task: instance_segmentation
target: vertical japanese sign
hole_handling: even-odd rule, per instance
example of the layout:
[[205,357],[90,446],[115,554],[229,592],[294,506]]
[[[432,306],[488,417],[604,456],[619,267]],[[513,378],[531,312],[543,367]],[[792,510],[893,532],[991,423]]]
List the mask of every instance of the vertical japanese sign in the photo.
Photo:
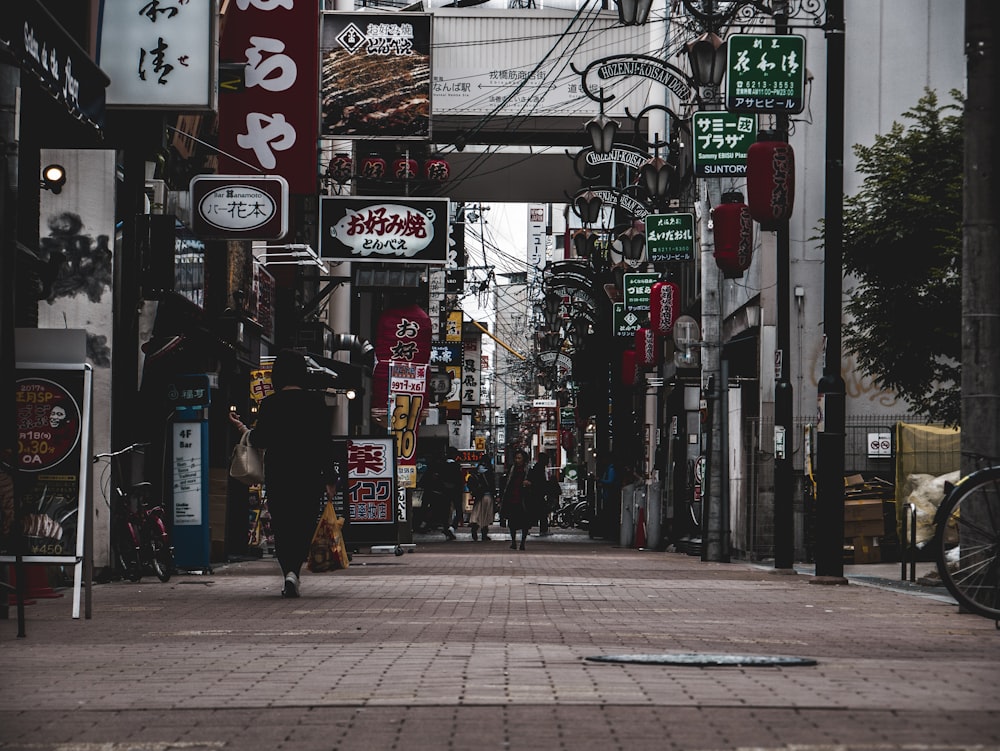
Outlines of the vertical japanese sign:
[[111,79],[106,95],[106,105],[124,107],[160,107],[185,110],[214,109],[216,100],[217,58],[215,51],[217,10],[212,0],[102,0],[98,62]]
[[695,112],[692,117],[692,138],[694,175],[700,177],[725,176],[745,176],[747,171],[747,153],[750,146],[756,139],[756,117],[725,112]]
[[[219,98],[219,125],[220,173],[251,174],[258,171],[285,177],[292,194],[315,194],[318,127],[318,55],[319,15],[315,0],[240,0],[229,4],[220,43],[219,62],[245,67],[245,85],[238,90],[224,92]],[[240,161],[228,158],[226,154],[236,156]]]
[[416,487],[416,455],[417,435],[422,411],[424,407],[427,384],[428,365],[418,363],[398,361],[389,361],[389,429],[394,438],[397,459],[396,468],[399,487]]
[[461,367],[463,348],[462,342],[451,342],[437,341],[432,343],[430,363],[432,370],[429,376],[429,401],[432,406],[445,407],[448,418],[454,418],[459,415],[461,407]]
[[348,517],[350,524],[395,524],[395,459],[393,450],[394,438],[354,438],[347,441],[347,473]]
[[[83,556],[83,528],[85,521],[85,480],[88,476],[90,379],[92,371],[78,368],[73,370],[19,369],[15,389],[18,448],[17,460],[22,484],[18,497],[21,509],[26,558],[76,563]],[[0,555],[15,554],[14,499],[12,495],[0,505]]]
[[804,108],[805,68],[805,37],[798,35],[770,35],[734,34],[727,39],[727,92],[726,109],[733,112],[800,114]]
[[463,407],[476,407],[480,405],[481,401],[481,338],[465,339],[463,345],[461,403]]
[[528,251],[527,256],[529,268],[541,270],[546,264],[545,206],[540,204],[528,204]]
[[410,13],[396,15],[329,11],[323,13],[320,46],[322,61],[322,77],[320,81],[322,136],[336,138],[415,138],[426,139],[430,137],[431,69],[431,15]]

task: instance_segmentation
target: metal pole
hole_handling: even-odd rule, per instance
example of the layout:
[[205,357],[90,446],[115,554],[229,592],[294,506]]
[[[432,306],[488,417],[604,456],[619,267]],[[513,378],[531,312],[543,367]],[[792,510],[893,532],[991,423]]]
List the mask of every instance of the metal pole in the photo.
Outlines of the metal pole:
[[[775,364],[776,378],[774,404],[775,457],[774,464],[774,569],[792,569],[794,562],[793,480],[792,451],[794,438],[793,429],[793,391],[789,376],[791,354],[790,349],[790,258],[788,222],[783,222],[776,232],[776,344],[777,356]],[[789,33],[785,2],[776,3],[775,33],[781,35]],[[776,119],[779,139],[788,140],[788,116],[780,113]]]
[[843,576],[845,405],[845,383],[841,374],[842,344],[842,289],[844,104],[845,35],[844,0],[829,0],[825,27],[827,40],[826,149],[824,276],[824,314],[825,352],[822,377],[818,385],[819,416],[817,446],[818,458],[816,576],[846,582]]

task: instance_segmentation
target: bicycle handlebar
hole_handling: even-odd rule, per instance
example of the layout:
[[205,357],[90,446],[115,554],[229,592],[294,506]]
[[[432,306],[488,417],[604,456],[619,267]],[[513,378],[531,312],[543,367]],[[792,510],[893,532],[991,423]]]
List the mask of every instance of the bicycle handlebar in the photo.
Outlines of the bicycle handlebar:
[[124,448],[114,452],[95,454],[92,460],[95,463],[102,459],[108,459],[146,447],[150,445],[148,442],[142,442],[140,443],[134,443]]

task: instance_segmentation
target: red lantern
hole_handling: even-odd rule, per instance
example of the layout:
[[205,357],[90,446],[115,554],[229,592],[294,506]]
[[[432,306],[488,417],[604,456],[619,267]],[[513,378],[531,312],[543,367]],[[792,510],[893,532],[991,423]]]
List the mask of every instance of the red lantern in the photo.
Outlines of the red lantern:
[[424,364],[429,363],[431,346],[431,321],[427,312],[415,304],[402,307],[387,309],[379,317],[376,329],[375,347],[376,365],[373,372],[372,385],[372,406],[376,409],[384,406],[388,398],[388,360],[393,360]]
[[398,180],[411,180],[416,178],[418,169],[418,165],[415,159],[404,157],[399,157],[393,161],[393,177]]
[[353,175],[353,159],[349,154],[343,153],[337,153],[331,159],[328,166],[328,171],[331,178],[337,183],[342,185],[350,181]]
[[387,172],[387,165],[386,160],[376,153],[371,153],[362,161],[361,168],[361,174],[368,179],[385,179]]
[[627,386],[634,386],[638,379],[637,355],[634,349],[622,351],[622,371],[621,373],[622,383]]
[[660,363],[661,357],[661,341],[659,335],[652,328],[640,327],[635,333],[634,348],[637,365],[646,368],[654,368]]
[[667,281],[653,283],[651,288],[650,301],[650,316],[652,329],[661,336],[666,336],[670,334],[680,313],[680,288],[676,283]]
[[438,157],[432,157],[424,162],[424,178],[430,181],[439,182],[444,182],[448,180],[450,176],[450,165],[445,159]]
[[714,257],[718,266],[723,272],[725,278],[740,278],[751,263],[753,246],[753,225],[751,213],[747,205],[742,202],[742,195],[737,192],[729,192],[722,195],[723,202],[712,210],[715,244]]
[[794,196],[794,154],[791,145],[784,141],[766,139],[775,137],[772,132],[759,134],[759,140],[748,148],[747,169],[748,203],[752,218],[766,230],[776,230],[788,220],[792,212]]

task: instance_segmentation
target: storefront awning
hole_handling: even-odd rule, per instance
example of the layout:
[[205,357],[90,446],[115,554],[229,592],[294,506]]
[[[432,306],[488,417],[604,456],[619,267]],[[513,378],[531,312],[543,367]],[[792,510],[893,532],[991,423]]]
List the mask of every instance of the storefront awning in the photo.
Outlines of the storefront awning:
[[5,3],[3,12],[0,16],[0,58],[18,66],[23,72],[31,75],[42,90],[63,106],[70,117],[100,134],[104,125],[105,109],[105,91],[110,81],[100,68],[37,0],[18,0]]

